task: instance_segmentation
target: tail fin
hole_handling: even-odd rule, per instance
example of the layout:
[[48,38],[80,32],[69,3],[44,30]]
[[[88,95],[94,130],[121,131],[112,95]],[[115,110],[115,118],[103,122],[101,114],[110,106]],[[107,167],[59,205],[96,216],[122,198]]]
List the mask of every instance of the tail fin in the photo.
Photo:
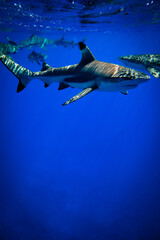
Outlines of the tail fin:
[[23,67],[16,63],[1,52],[0,53],[0,60],[14,75],[18,78],[19,82],[18,86],[17,87],[17,92],[19,92],[23,90],[33,78],[33,73],[29,70]]

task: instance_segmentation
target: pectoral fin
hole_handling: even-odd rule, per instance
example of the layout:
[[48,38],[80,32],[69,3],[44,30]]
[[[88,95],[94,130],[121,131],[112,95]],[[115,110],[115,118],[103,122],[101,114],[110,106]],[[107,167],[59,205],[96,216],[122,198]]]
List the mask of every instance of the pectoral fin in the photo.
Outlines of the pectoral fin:
[[150,73],[151,74],[155,77],[158,78],[160,78],[160,70],[155,68],[148,67],[147,69]]
[[61,105],[64,105],[62,106],[67,105],[85,96],[91,92],[98,88],[99,87],[94,87],[90,88],[87,88],[82,91],[78,94],[70,99]]
[[59,86],[58,90],[62,90],[69,87],[70,86],[64,83],[62,81],[59,85]]
[[21,92],[25,87],[21,82],[19,79],[19,83],[17,87],[17,93]]

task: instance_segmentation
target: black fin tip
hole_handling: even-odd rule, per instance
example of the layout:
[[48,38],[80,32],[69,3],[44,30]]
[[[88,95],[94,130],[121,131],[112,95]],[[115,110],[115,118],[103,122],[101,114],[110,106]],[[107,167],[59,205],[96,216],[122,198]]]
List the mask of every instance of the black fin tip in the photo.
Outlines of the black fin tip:
[[80,51],[81,50],[83,50],[86,46],[83,42],[79,42]]
[[21,92],[25,87],[21,82],[19,79],[19,83],[17,87],[17,93]]

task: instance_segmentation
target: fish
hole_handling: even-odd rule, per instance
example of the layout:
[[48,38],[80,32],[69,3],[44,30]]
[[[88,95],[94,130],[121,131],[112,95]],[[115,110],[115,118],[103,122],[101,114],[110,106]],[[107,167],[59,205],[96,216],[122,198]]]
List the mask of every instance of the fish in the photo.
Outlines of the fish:
[[18,52],[19,48],[19,46],[14,45],[6,43],[0,42],[0,51],[4,53],[6,55],[10,54],[14,54]]
[[138,68],[143,67],[147,69],[154,77],[159,78],[160,78],[160,54],[142,54],[138,55],[134,55],[120,56],[121,57],[117,58],[125,63],[127,63],[127,65],[136,67]]
[[22,48],[26,48],[31,49],[33,47],[39,47],[46,51],[46,46],[54,44],[54,41],[47,38],[40,37],[35,35],[31,35],[30,37],[20,42],[19,47]]
[[102,91],[109,92],[119,91],[125,95],[127,95],[129,89],[134,89],[140,84],[145,82],[149,80],[151,77],[144,73],[133,69],[110,63],[100,61],[96,60],[94,56],[90,50],[83,42],[79,42],[79,46],[82,55],[81,60],[78,64],[55,68],[52,67],[46,63],[43,63],[41,71],[33,72],[25,68],[20,65],[9,59],[2,53],[0,53],[0,59],[3,64],[19,79],[19,83],[17,88],[17,92],[21,92],[33,79],[40,79],[44,83],[44,87],[48,87],[54,82],[58,82],[59,86],[58,90],[62,90],[69,87],[81,89],[82,91],[62,104],[63,105],[67,105],[79,99],[96,90]]
[[36,51],[32,51],[28,56],[28,58],[31,62],[35,62],[35,61],[40,65],[41,65],[40,62],[45,62],[45,60],[48,56],[44,54],[35,52]]
[[[57,47],[57,46],[70,47],[75,48],[73,47],[78,46],[78,42],[70,41],[69,41],[64,38],[64,34],[60,39],[54,40],[54,46]],[[86,40],[86,38],[85,38],[80,42],[85,42]]]

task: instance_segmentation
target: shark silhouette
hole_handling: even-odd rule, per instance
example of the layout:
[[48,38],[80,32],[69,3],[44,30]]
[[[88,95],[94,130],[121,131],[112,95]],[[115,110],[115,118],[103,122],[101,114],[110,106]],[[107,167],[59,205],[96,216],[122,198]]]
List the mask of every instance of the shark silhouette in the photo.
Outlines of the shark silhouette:
[[[54,40],[54,46],[56,47],[57,46],[70,47],[75,48],[73,47],[78,46],[78,42],[70,41],[69,41],[64,38],[64,35],[59,39]],[[85,37],[82,41],[81,39],[81,42],[85,42],[86,40],[86,39]]]
[[138,55],[129,55],[119,57],[119,60],[125,61],[123,62],[128,64],[126,65],[133,66],[140,68],[138,67],[143,67],[147,69],[154,77],[159,78],[160,78],[160,54],[142,54]]
[[4,53],[6,55],[10,54],[14,54],[18,52],[19,48],[19,46],[11,45],[13,44],[4,43],[0,42],[0,51]]
[[59,91],[68,87],[83,89],[81,92],[64,103],[63,105],[66,105],[75,101],[83,97],[91,92],[95,90],[106,91],[119,91],[125,95],[129,92],[126,90],[136,88],[138,84],[146,82],[150,77],[146,74],[132,69],[117,65],[105,62],[97,61],[87,46],[82,42],[80,42],[79,45],[82,55],[80,63],[68,66],[57,68],[53,68],[44,62],[41,71],[33,72],[21,66],[10,59],[9,59],[2,53],[0,53],[0,59],[3,64],[19,79],[19,83],[17,88],[17,92],[21,91],[26,87],[29,82],[35,78],[37,78],[44,82],[46,88],[54,82],[59,82]]
[[46,51],[46,46],[53,44],[54,44],[54,41],[47,38],[40,37],[35,35],[31,35],[30,37],[20,42],[19,47],[22,48],[29,48],[29,49],[33,47],[39,47]]
[[28,55],[28,59],[32,62],[37,62],[40,66],[40,62],[45,62],[45,60],[48,56],[44,54],[33,51]]

